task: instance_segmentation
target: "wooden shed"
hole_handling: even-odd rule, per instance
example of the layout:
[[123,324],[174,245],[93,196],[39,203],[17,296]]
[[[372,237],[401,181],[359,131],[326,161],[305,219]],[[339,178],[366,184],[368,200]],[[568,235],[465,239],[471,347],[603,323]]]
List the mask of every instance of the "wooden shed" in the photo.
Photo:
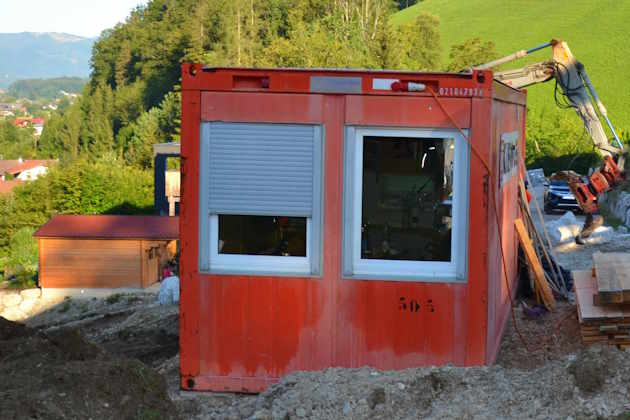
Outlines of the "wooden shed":
[[38,240],[39,256],[39,284],[44,288],[144,288],[159,280],[160,268],[174,255],[179,234],[178,217],[147,216],[90,215],[56,215],[33,235]]

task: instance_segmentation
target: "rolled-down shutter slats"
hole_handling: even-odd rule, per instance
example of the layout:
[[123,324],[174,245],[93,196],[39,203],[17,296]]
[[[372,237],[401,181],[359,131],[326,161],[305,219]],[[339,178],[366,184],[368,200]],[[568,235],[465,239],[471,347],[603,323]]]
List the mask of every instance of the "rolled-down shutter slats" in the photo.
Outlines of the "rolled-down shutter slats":
[[208,156],[209,168],[209,186],[208,207],[210,214],[231,214],[311,217],[313,210],[313,166],[316,143],[317,126],[286,124],[225,123],[210,123]]

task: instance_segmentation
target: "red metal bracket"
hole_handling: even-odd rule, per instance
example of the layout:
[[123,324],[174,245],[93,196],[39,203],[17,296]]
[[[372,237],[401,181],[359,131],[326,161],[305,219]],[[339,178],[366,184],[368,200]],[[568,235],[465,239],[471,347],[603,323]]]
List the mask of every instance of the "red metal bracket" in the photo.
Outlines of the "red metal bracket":
[[610,189],[622,182],[625,178],[625,174],[621,171],[619,169],[617,165],[611,156],[606,156],[599,171],[606,177]]
[[592,213],[597,212],[599,208],[597,200],[597,196],[591,192],[588,184],[582,183],[575,183],[574,186],[575,195],[579,205],[585,213]]
[[572,186],[575,195],[579,205],[587,213],[592,213],[599,210],[597,199],[600,194],[611,190],[623,181],[625,175],[618,167],[612,157],[606,156],[600,168],[593,173],[589,178],[587,183],[575,182]]

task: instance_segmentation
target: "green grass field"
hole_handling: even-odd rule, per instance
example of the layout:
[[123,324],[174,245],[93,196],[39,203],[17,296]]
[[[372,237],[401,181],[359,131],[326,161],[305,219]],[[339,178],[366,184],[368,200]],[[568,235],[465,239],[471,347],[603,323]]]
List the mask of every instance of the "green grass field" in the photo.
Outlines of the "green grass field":
[[[493,42],[500,57],[518,50],[530,48],[556,38],[565,40],[576,58],[583,63],[602,100],[608,109],[610,118],[619,130],[630,131],[630,34],[630,1],[624,0],[427,0],[396,13],[392,18],[392,23],[402,23],[412,21],[420,11],[427,11],[439,17],[444,54],[442,62],[447,64],[450,46],[474,37]],[[529,95],[528,106],[542,112],[573,112],[565,110],[556,110],[553,94],[553,81],[542,85],[532,86],[528,89]],[[510,64],[505,68],[516,68],[531,62],[542,61],[551,58],[551,50],[547,49],[535,53],[528,57]]]

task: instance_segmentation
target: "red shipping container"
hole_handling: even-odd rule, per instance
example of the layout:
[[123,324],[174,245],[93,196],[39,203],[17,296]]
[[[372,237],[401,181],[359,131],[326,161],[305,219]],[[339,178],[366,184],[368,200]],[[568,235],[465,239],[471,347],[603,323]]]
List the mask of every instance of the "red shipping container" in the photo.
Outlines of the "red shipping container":
[[[182,389],[193,390],[259,392],[290,371],[370,365],[378,369],[399,369],[417,366],[450,364],[466,366],[494,363],[506,323],[517,276],[517,242],[512,221],[519,216],[518,200],[519,159],[524,156],[526,94],[494,81],[490,71],[455,74],[380,71],[206,68],[197,64],[182,65],[182,139],[180,355]],[[506,266],[501,261],[501,242]]]

